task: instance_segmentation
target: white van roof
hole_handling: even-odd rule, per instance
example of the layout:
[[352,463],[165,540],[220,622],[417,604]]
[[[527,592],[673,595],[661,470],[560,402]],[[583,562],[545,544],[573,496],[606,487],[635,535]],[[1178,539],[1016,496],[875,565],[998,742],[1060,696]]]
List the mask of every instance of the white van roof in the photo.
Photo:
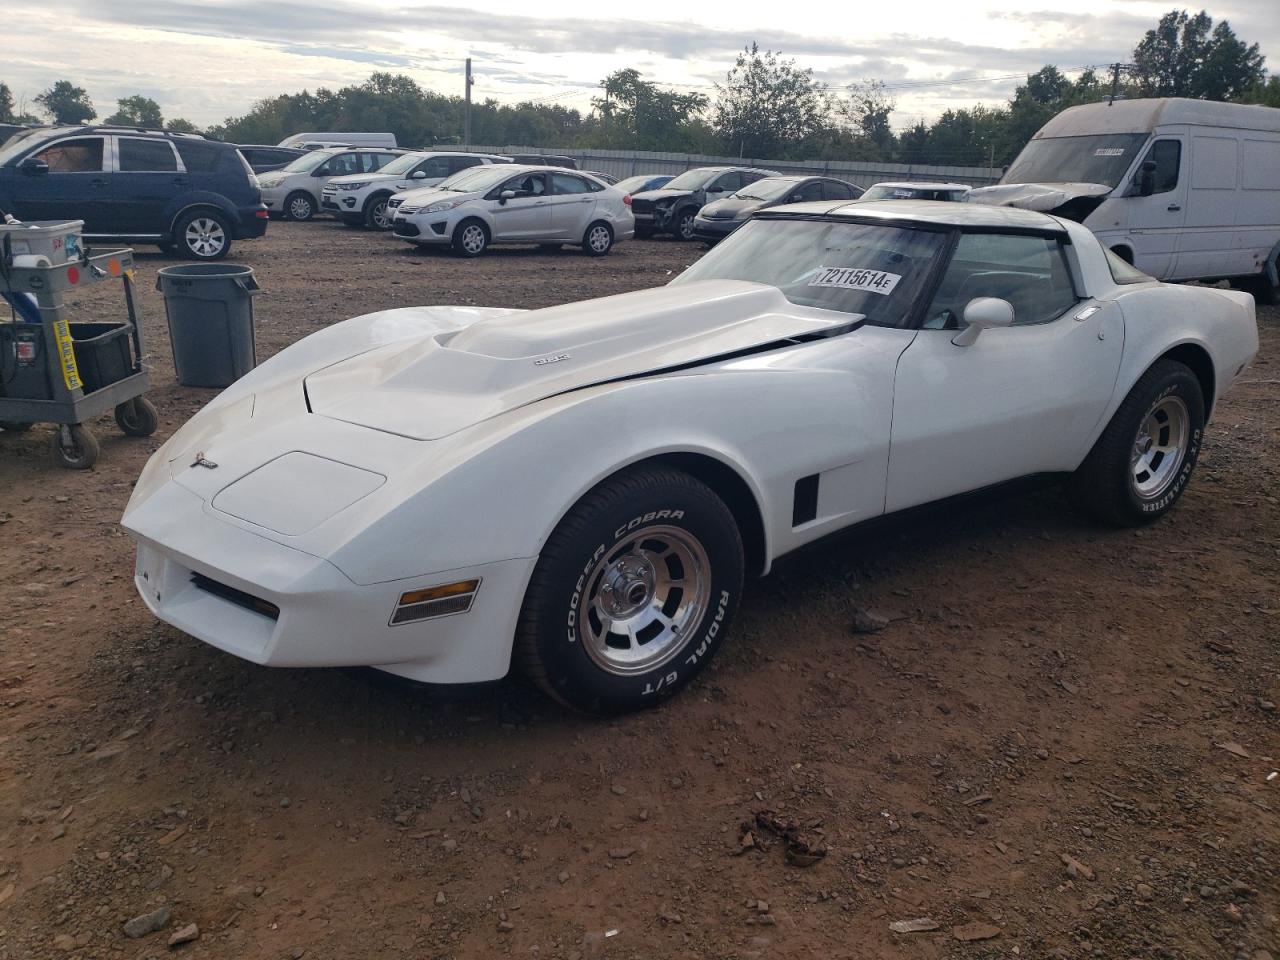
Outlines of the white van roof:
[[1157,126],[1179,124],[1280,132],[1280,109],[1268,107],[1179,98],[1150,98],[1090,104],[1068,108],[1047,122],[1031,139],[1121,133],[1151,133]]

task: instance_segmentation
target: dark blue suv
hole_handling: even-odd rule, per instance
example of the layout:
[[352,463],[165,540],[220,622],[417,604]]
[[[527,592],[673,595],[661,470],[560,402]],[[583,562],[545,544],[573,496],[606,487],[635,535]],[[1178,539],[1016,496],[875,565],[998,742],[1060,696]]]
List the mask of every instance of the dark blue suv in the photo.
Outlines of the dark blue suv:
[[162,250],[198,260],[217,260],[227,255],[233,240],[262,237],[269,223],[256,177],[235,146],[191,135],[136,128],[83,126],[35,129],[10,139],[0,149],[0,208],[23,220],[83,220],[85,238],[157,244]]

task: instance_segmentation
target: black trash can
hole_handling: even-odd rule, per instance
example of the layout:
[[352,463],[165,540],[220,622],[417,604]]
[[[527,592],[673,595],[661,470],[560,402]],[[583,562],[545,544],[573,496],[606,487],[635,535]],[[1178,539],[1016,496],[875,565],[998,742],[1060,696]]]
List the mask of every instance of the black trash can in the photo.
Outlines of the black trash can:
[[254,334],[253,297],[259,290],[251,268],[241,265],[216,263],[169,266],[158,270],[157,288],[164,296],[174,364],[178,382],[184,386],[207,387],[227,387],[256,366]]

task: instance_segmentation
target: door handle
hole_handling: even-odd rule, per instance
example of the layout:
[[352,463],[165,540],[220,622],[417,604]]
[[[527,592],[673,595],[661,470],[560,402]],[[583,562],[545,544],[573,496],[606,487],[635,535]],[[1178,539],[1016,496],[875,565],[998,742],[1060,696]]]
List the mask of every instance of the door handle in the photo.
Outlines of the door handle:
[[1167,211],[1172,212],[1180,211],[1182,207],[1178,204],[1171,204],[1167,206]]

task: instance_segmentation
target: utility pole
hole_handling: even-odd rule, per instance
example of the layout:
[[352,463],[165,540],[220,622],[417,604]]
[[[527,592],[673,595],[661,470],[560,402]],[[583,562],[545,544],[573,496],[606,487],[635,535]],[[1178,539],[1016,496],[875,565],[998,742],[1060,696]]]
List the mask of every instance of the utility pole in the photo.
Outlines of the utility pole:
[[1111,94],[1108,99],[1108,106],[1112,105],[1118,97],[1118,92],[1121,73],[1131,72],[1137,65],[1124,63],[1114,63],[1110,65],[1113,73],[1113,81]]
[[465,58],[465,101],[463,142],[465,146],[470,146],[472,137],[472,99],[471,95],[473,82],[471,58]]

